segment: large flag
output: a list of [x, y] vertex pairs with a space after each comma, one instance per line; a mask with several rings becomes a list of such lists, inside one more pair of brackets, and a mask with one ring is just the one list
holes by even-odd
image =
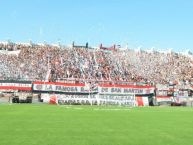
[[136, 96], [136, 100], [137, 106], [149, 106], [149, 104], [148, 97], [138, 96]]
[[49, 104], [58, 104], [58, 97], [55, 95], [51, 95], [50, 98]]

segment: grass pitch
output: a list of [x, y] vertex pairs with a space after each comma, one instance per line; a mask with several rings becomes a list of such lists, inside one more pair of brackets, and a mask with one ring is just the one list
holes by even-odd
[[42, 105], [0, 105], [0, 145], [193, 145], [193, 108], [189, 108], [181, 107], [177, 108], [169, 107], [164, 108], [159, 107], [137, 108], [107, 107], [87, 106], [64, 106]]

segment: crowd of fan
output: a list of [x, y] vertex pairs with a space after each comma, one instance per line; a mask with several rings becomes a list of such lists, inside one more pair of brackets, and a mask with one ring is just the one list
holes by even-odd
[[[76, 79], [101, 81], [124, 82], [140, 82], [160, 84], [166, 84], [170, 82], [177, 83], [183, 83], [187, 84], [192, 83], [193, 75], [193, 59], [189, 57], [179, 54], [173, 52], [169, 53], [152, 52], [140, 51], [136, 51], [128, 49], [126, 50], [106, 50], [90, 48], [69, 47], [48, 45], [47, 44], [43, 45], [31, 44], [27, 45], [21, 44], [0, 44], [0, 79], [11, 79], [40, 80], [51, 79], [52, 81], [68, 79]], [[10, 51], [17, 51], [20, 53], [14, 54], [9, 54]]]

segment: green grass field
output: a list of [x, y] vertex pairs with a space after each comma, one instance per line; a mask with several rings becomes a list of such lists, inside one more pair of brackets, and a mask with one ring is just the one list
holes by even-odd
[[193, 108], [189, 108], [181, 107], [177, 108], [165, 107], [133, 108], [112, 107], [70, 106], [39, 105], [23, 105], [0, 105], [0, 145], [193, 145]]

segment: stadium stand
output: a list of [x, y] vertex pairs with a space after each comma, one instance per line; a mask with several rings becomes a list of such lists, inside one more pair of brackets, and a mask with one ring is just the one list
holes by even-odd
[[[90, 103], [91, 104], [121, 104], [135, 106], [142, 106], [160, 104], [168, 104], [175, 103], [180, 104], [186, 102], [186, 103], [193, 102], [188, 98], [192, 96], [193, 88], [193, 57], [192, 53], [184, 54], [172, 52], [145, 51], [141, 50], [123, 49], [115, 45], [108, 47], [103, 46], [102, 44], [97, 48], [89, 47], [87, 42], [85, 45], [77, 45], [73, 42], [71, 46], [25, 43], [0, 42], [0, 89], [3, 95], [9, 95], [9, 93], [4, 93], [11, 91], [13, 96], [19, 96], [19, 102], [31, 102], [31, 100], [25, 98], [31, 98], [31, 91], [34, 99], [34, 95], [41, 95], [40, 100], [50, 100], [50, 96], [53, 97], [52, 93], [59, 93], [56, 100], [60, 99], [60, 102], [70, 104], [75, 100], [75, 104], [79, 104], [80, 101], [85, 103], [85, 96]], [[1, 102], [6, 102], [4, 97], [0, 97]], [[13, 101], [17, 102], [17, 98], [13, 97]], [[133, 103], [133, 98], [135, 98], [137, 103]], [[123, 101], [119, 99], [123, 97]]]
[[193, 74], [193, 62], [192, 58], [184, 55], [173, 52], [167, 53], [140, 51], [131, 50], [111, 49], [106, 48], [105, 50], [100, 47], [97, 49], [88, 48], [88, 43], [86, 47], [75, 47], [73, 42], [73, 47], [57, 46], [49, 45], [27, 44], [5, 43], [0, 43], [0, 79], [29, 80], [35, 81], [36, 80], [45, 80], [46, 76], [53, 81], [68, 79], [73, 79], [80, 80], [78, 79], [88, 80], [105, 81], [120, 82], [118, 81], [127, 82], [138, 82], [158, 84], [166, 84], [171, 83], [188, 85], [192, 82]]

